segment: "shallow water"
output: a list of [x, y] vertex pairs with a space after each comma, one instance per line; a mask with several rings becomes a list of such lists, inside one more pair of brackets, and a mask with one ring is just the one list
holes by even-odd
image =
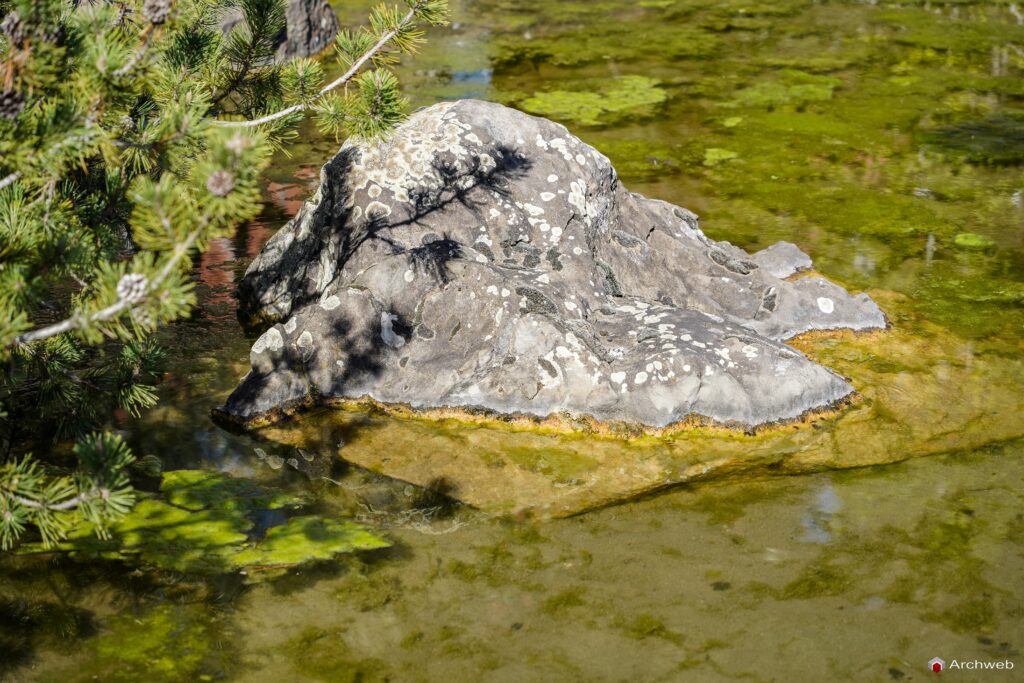
[[[322, 514], [354, 516], [395, 542], [390, 550], [317, 565], [251, 586], [238, 576], [195, 578], [119, 564], [28, 558], [0, 564], [0, 675], [17, 680], [596, 680], [923, 680], [930, 657], [1024, 662], [1024, 441], [1020, 402], [1024, 392], [1024, 141], [1024, 28], [1006, 3], [717, 2], [694, 0], [569, 2], [489, 0], [455, 3], [455, 23], [400, 69], [414, 106], [466, 95], [501, 101], [556, 118], [610, 156], [630, 189], [694, 209], [708, 234], [754, 251], [783, 238], [802, 246], [825, 276], [878, 298], [895, 325], [883, 338], [835, 337], [802, 341], [801, 350], [850, 377], [865, 399], [839, 419], [799, 428], [781, 444], [733, 439], [734, 460], [762, 458], [764, 467], [717, 482], [687, 484], [629, 503], [549, 522], [494, 518], [467, 507], [452, 508], [416, 489], [315, 453], [304, 473], [255, 452], [294, 458], [293, 446], [218, 429], [207, 417], [245, 371], [249, 343], [234, 320], [232, 287], [267, 237], [294, 212], [337, 145], [310, 132], [272, 169], [265, 216], [205, 254], [197, 270], [202, 306], [193, 320], [170, 331], [164, 344], [174, 352], [159, 406], [140, 421], [119, 422], [137, 453], [160, 456], [166, 469], [204, 467], [312, 493]], [[341, 452], [359, 463], [405, 433], [404, 448], [433, 459], [521, 437], [477, 426], [414, 424], [379, 415], [355, 415]], [[584, 464], [574, 457], [525, 463], [566, 486]], [[949, 672], [961, 680], [1014, 680], [1013, 672]], [[573, 437], [572, 452], [588, 456], [610, 446]], [[342, 18], [358, 21], [369, 3], [345, 2]], [[899, 464], [838, 471], [825, 470], [915, 457]], [[802, 477], [769, 476], [790, 470], [815, 471]], [[771, 466], [804, 458], [808, 467]]]

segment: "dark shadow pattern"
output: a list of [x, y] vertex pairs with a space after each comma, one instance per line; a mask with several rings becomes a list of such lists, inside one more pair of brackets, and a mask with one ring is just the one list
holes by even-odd
[[[493, 163], [482, 163], [478, 155], [466, 166], [440, 155], [432, 165], [440, 185], [411, 193], [411, 209], [407, 216], [372, 215], [353, 222], [351, 209], [344, 209], [350, 195], [342, 182], [329, 183], [321, 188], [322, 197], [318, 217], [304, 237], [294, 237], [284, 253], [277, 256], [274, 268], [257, 272], [244, 279], [238, 289], [241, 302], [258, 305], [258, 293], [288, 277], [288, 290], [293, 298], [292, 311], [321, 297], [322, 291], [313, 289], [308, 268], [320, 267], [322, 251], [337, 255], [336, 274], [359, 248], [369, 241], [381, 241], [392, 254], [407, 254], [413, 266], [442, 286], [450, 280], [450, 262], [464, 257], [464, 246], [450, 235], [423, 234], [417, 246], [402, 245], [393, 235], [398, 227], [419, 226], [426, 217], [456, 205], [468, 209], [483, 223], [483, 208], [493, 201], [492, 193], [508, 196], [510, 184], [528, 173], [532, 165], [527, 156], [512, 148], [497, 145], [488, 152]], [[250, 372], [229, 398], [224, 411], [215, 411], [215, 416], [230, 420], [239, 415], [244, 419], [269, 409], [288, 411], [317, 403], [320, 396], [341, 397], [367, 386], [382, 373], [386, 348], [379, 337], [379, 320], [350, 320], [341, 315], [332, 322], [332, 328], [318, 330], [318, 337], [326, 342], [303, 348], [287, 342], [266, 370]], [[331, 367], [329, 386], [311, 376], [311, 369], [334, 363], [333, 357], [320, 357], [328, 347], [346, 351], [342, 368]], [[341, 179], [350, 171], [357, 152], [347, 149], [329, 162], [325, 174]], [[385, 310], [375, 301], [376, 317], [390, 315], [393, 333], [410, 340], [414, 326], [394, 311]]]
[[[466, 168], [441, 154], [434, 160], [433, 169], [440, 183], [437, 187], [419, 189], [410, 193], [411, 210], [407, 216], [398, 218], [378, 213], [366, 216], [357, 222], [352, 220], [352, 209], [346, 207], [352, 192], [343, 181], [321, 185], [321, 200], [317, 218], [305, 236], [293, 236], [287, 248], [275, 258], [273, 267], [255, 271], [243, 278], [238, 287], [239, 319], [251, 332], [258, 332], [260, 324], [261, 293], [273, 289], [283, 277], [288, 280], [286, 288], [292, 297], [291, 311], [318, 298], [322, 292], [312, 284], [319, 279], [311, 276], [308, 269], [319, 266], [321, 251], [335, 255], [335, 273], [339, 272], [351, 256], [369, 240], [381, 241], [393, 255], [409, 251], [415, 261], [424, 263], [439, 282], [444, 282], [447, 274], [443, 264], [462, 255], [461, 245], [447, 237], [441, 238], [442, 244], [433, 246], [429, 243], [413, 247], [401, 243], [391, 235], [396, 228], [419, 224], [427, 217], [454, 205], [462, 205], [484, 222], [482, 207], [489, 202], [488, 191], [507, 197], [510, 184], [526, 175], [533, 164], [526, 155], [511, 147], [499, 145], [487, 150], [494, 164], [482, 164], [478, 155]], [[349, 173], [359, 152], [350, 148], [342, 151], [325, 166], [324, 174], [334, 178], [345, 178]], [[273, 249], [284, 235], [279, 235], [269, 241], [266, 249]]]
[[[440, 181], [440, 186], [435, 188], [424, 187], [410, 192], [410, 201], [413, 208], [408, 218], [392, 221], [389, 216], [377, 215], [369, 216], [361, 228], [351, 233], [343, 229], [336, 231], [352, 237], [343, 246], [340, 266], [368, 240], [379, 240], [389, 246], [394, 254], [410, 250], [392, 238], [389, 231], [410, 225], [418, 225], [427, 217], [454, 205], [459, 205], [468, 209], [482, 222], [486, 220], [481, 209], [492, 201], [482, 191], [496, 192], [503, 197], [508, 197], [510, 182], [523, 178], [530, 170], [532, 163], [524, 154], [513, 148], [500, 145], [491, 149], [489, 154], [494, 161], [494, 165], [485, 168], [478, 157], [474, 157], [467, 169], [460, 169], [454, 160], [440, 156], [434, 160], [433, 169]], [[461, 256], [461, 247], [455, 243], [460, 252], [454, 258]]]

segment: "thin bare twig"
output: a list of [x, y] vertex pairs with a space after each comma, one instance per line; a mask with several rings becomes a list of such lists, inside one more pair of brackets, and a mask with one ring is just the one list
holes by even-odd
[[120, 77], [125, 75], [131, 71], [145, 55], [152, 41], [152, 38], [155, 32], [153, 25], [151, 23], [144, 31], [144, 40], [142, 44], [139, 48], [125, 64], [114, 72], [115, 77]]
[[99, 494], [99, 490], [94, 490], [81, 494], [59, 503], [48, 504], [28, 498], [14, 494], [8, 494], [11, 499], [23, 506], [34, 509], [44, 509], [50, 511], [64, 511], [74, 508]]
[[15, 172], [6, 176], [0, 180], [0, 190], [17, 181], [21, 176], [21, 172]]

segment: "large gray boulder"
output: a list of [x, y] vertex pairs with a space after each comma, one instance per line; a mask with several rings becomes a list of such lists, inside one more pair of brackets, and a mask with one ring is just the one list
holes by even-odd
[[239, 289], [243, 308], [258, 320], [275, 323], [251, 347], [252, 370], [228, 399], [222, 411], [244, 423], [290, 406], [328, 398], [363, 397], [421, 407], [462, 407], [541, 416], [562, 412], [661, 427], [695, 414], [730, 424], [752, 426], [794, 418], [837, 403], [854, 389], [842, 378], [782, 342], [808, 330], [882, 328], [885, 315], [865, 294], [855, 295], [820, 277], [785, 278], [811, 266], [809, 258], [792, 244], [781, 243], [752, 255], [704, 235], [693, 212], [624, 189], [608, 159], [555, 123], [493, 103], [467, 100], [439, 104], [415, 113], [385, 142], [345, 145], [321, 171], [321, 186], [290, 223], [273, 237], [250, 266]]
[[[325, 50], [333, 41], [339, 29], [339, 23], [336, 13], [326, 0], [287, 0], [286, 11], [286, 27], [276, 39], [277, 47], [276, 60], [281, 61], [296, 57], [306, 57], [316, 55]], [[243, 15], [240, 10], [235, 9], [226, 13], [221, 22], [222, 29], [225, 34], [244, 23]]]

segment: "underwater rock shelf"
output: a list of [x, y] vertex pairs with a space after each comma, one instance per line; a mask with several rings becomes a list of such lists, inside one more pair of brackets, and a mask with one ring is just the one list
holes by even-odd
[[884, 328], [886, 319], [876, 303], [819, 277], [786, 278], [811, 267], [811, 260], [792, 244], [780, 243], [753, 255], [704, 235], [693, 212], [626, 191], [607, 158], [557, 124], [497, 104], [467, 100], [436, 105], [413, 114], [387, 141], [361, 145], [347, 143], [321, 171], [321, 188], [290, 223], [272, 238], [248, 270], [239, 290], [244, 309], [257, 320], [273, 324], [251, 347], [251, 371], [227, 400], [222, 414], [251, 426], [295, 407], [327, 400], [364, 397], [421, 408], [451, 407], [540, 416], [563, 413], [663, 428], [695, 415], [743, 428], [790, 420], [837, 404], [854, 392], [851, 384], [782, 341], [811, 330]]
[[[1024, 398], [1017, 379], [1024, 373], [1024, 354], [1003, 344], [965, 346], [964, 341], [932, 322], [900, 314], [888, 331], [864, 334], [845, 332], [805, 336], [793, 342], [808, 354], [857, 379], [859, 400], [835, 415], [811, 417], [808, 423], [771, 426], [752, 433], [709, 426], [691, 426], [681, 431], [665, 430], [659, 434], [588, 432], [589, 424], [548, 420], [538, 424], [505, 423], [490, 419], [430, 410], [425, 416], [406, 409], [352, 404], [315, 411], [257, 430], [259, 437], [282, 446], [337, 457], [380, 474], [439, 491], [491, 514], [540, 519], [572, 515], [648, 494], [673, 485], [712, 481], [730, 477], [798, 474], [884, 464], [924, 456], [971, 451], [992, 444], [1024, 437]], [[907, 307], [896, 294], [872, 292], [888, 311]], [[955, 386], [959, 400], [950, 400], [950, 389]]]
[[[935, 324], [908, 314], [906, 303], [890, 292], [871, 292], [894, 315], [890, 329], [875, 302], [815, 276], [791, 277], [811, 268], [811, 259], [792, 244], [780, 243], [752, 255], [704, 235], [690, 211], [626, 191], [607, 158], [559, 125], [494, 104], [465, 100], [420, 110], [385, 143], [346, 146], [322, 169], [320, 189], [253, 261], [239, 290], [243, 304], [254, 320], [271, 325], [252, 347], [250, 371], [219, 413], [274, 443], [344, 459], [378, 473], [438, 491], [492, 514], [545, 518], [570, 515], [674, 485], [745, 473], [794, 473], [886, 463], [1024, 436], [1024, 401], [1015, 378], [1024, 373], [1018, 350], [973, 348]], [[822, 414], [853, 395], [845, 376], [855, 378], [860, 399], [838, 413]], [[295, 407], [325, 405], [294, 420], [276, 421]], [[965, 398], [950, 402], [951, 386]]]

